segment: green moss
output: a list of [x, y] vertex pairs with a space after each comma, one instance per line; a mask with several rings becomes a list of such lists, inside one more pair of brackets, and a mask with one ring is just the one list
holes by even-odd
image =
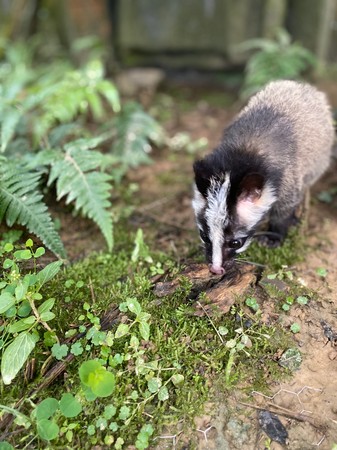
[[262, 265], [271, 270], [276, 270], [285, 265], [290, 266], [304, 259], [306, 252], [305, 239], [303, 235], [303, 231], [301, 226], [291, 228], [287, 237], [281, 246], [276, 248], [268, 248], [254, 241], [241, 258], [248, 261]]
[[[151, 268], [159, 262], [165, 270], [177, 272], [177, 266], [164, 255], [143, 253], [142, 257], [135, 261], [132, 257], [134, 235], [120, 228], [114, 252], [97, 254], [64, 269], [62, 273], [50, 282], [44, 292], [44, 297], [56, 297], [55, 318], [52, 324], [62, 343], [74, 328], [77, 334], [84, 325], [97, 334], [95, 339], [83, 336], [80, 341], [84, 350], [81, 355], [76, 355], [71, 363], [67, 364], [67, 378], [58, 378], [54, 383], [32, 399], [36, 403], [50, 396], [59, 399], [64, 392], [72, 392], [82, 402], [83, 412], [74, 420], [57, 418], [58, 423], [64, 430], [54, 442], [55, 448], [77, 445], [84, 449], [103, 444], [119, 437], [129, 444], [134, 444], [142, 425], [150, 424], [155, 428], [155, 436], [165, 427], [179, 423], [183, 429], [190, 429], [195, 416], [201, 413], [206, 400], [238, 382], [259, 388], [265, 383], [269, 375], [266, 370], [278, 375], [281, 370], [273, 360], [273, 355], [284, 345], [285, 333], [280, 329], [260, 323], [258, 314], [249, 318], [238, 305], [227, 316], [196, 317], [194, 303], [189, 299], [190, 283], [185, 280], [173, 295], [158, 299], [154, 294], [151, 281]], [[123, 304], [130, 298], [136, 298], [140, 304], [143, 312], [151, 315], [149, 340], [143, 341], [136, 321], [128, 335], [113, 339], [112, 345], [105, 343], [106, 336], [101, 337], [95, 327], [98, 317], [102, 317], [110, 306]], [[115, 375], [116, 387], [113, 396], [93, 401], [87, 401], [79, 380], [78, 369], [82, 361], [99, 357]], [[41, 380], [37, 378], [26, 387], [19, 378], [14, 388], [2, 390], [2, 404], [12, 404], [22, 395], [22, 390], [28, 392]], [[23, 434], [15, 435], [16, 443], [26, 444], [28, 438], [33, 440], [37, 448], [42, 448], [45, 443], [37, 438], [34, 423], [29, 436]], [[118, 322], [111, 323], [112, 337], [120, 322], [131, 325], [134, 315], [124, 310], [120, 312]], [[149, 390], [149, 380], [158, 381], [167, 388], [167, 398]], [[39, 372], [49, 350], [41, 345], [36, 349], [37, 369]], [[117, 416], [104, 422], [104, 407], [112, 404], [117, 409]], [[21, 411], [29, 416], [33, 407], [28, 400], [23, 405]], [[66, 431], [70, 422], [75, 422], [73, 436]], [[173, 375], [181, 377], [182, 382], [175, 385]], [[227, 335], [222, 338], [218, 330], [226, 331]], [[127, 416], [125, 407], [129, 408], [131, 416]], [[250, 345], [241, 345], [248, 340]], [[234, 347], [227, 344], [230, 340]]]

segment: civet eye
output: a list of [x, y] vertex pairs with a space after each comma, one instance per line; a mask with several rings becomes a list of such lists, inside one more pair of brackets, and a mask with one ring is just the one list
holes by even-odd
[[228, 246], [233, 249], [238, 249], [242, 247], [246, 239], [242, 238], [238, 239], [235, 239], [231, 240], [228, 242]]

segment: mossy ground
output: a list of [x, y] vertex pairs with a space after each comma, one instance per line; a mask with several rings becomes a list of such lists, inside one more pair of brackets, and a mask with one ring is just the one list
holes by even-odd
[[[29, 416], [33, 405], [50, 396], [58, 398], [65, 392], [71, 392], [83, 402], [83, 412], [74, 420], [58, 418], [63, 430], [58, 438], [49, 444], [49, 448], [87, 448], [114, 442], [118, 436], [127, 444], [134, 444], [141, 426], [148, 423], [155, 427], [155, 437], [166, 427], [174, 428], [179, 423], [179, 429], [189, 429], [196, 415], [200, 414], [207, 399], [221, 395], [225, 398], [227, 389], [234, 384], [262, 390], [266, 388], [267, 380], [285, 375], [274, 360], [274, 355], [289, 344], [289, 336], [277, 323], [267, 324], [261, 322], [259, 313], [253, 313], [244, 304], [244, 298], [238, 299], [230, 314], [201, 318], [194, 315], [194, 306], [188, 295], [190, 286], [184, 282], [175, 294], [161, 299], [156, 298], [153, 292], [151, 279], [158, 267], [166, 273], [166, 277], [179, 274], [179, 269], [169, 256], [150, 251], [146, 248], [137, 261], [132, 261], [135, 232], [126, 232], [126, 227], [120, 224], [116, 231], [117, 249], [111, 254], [101, 252], [68, 267], [47, 285], [43, 296], [56, 298], [54, 328], [61, 342], [82, 325], [91, 326], [92, 317], [102, 317], [109, 307], [121, 304], [129, 298], [137, 298], [143, 310], [151, 315], [149, 341], [142, 340], [136, 328], [133, 333], [139, 341], [139, 346], [130, 346], [130, 335], [115, 341], [110, 347], [102, 337], [95, 340], [84, 337], [80, 340], [84, 349], [67, 367], [64, 375], [56, 379], [53, 384], [32, 398], [26, 398], [19, 410]], [[86, 400], [79, 380], [78, 369], [82, 361], [94, 358], [102, 358], [116, 375], [116, 387], [112, 397], [97, 399], [92, 402]], [[12, 405], [41, 381], [40, 370], [49, 353], [49, 349], [41, 344], [33, 355], [36, 359], [35, 379], [27, 384], [18, 376], [15, 385], [1, 389], [1, 404]], [[8, 433], [7, 440], [24, 448], [46, 448], [46, 443], [39, 440], [33, 427], [20, 433], [16, 425], [12, 425]], [[296, 255], [290, 251], [296, 248], [290, 238], [282, 253], [275, 251], [270, 252], [268, 267], [275, 269], [283, 262], [288, 264]], [[160, 378], [161, 385], [167, 383], [168, 397], [162, 400], [148, 392], [148, 382], [152, 377]], [[110, 419], [104, 419], [105, 406], [112, 404], [117, 409], [117, 416]], [[173, 373], [183, 376], [183, 381], [175, 386], [170, 380]], [[253, 248], [249, 256], [250, 260], [259, 260], [261, 250]], [[140, 356], [151, 368], [142, 371], [139, 367]], [[249, 346], [238, 346], [243, 335], [249, 339]], [[130, 416], [124, 417], [120, 411], [123, 406], [128, 406]], [[133, 319], [122, 313], [121, 320], [127, 322]], [[221, 338], [218, 332], [226, 328], [226, 335]], [[231, 339], [234, 343], [234, 347], [225, 346]], [[115, 332], [118, 322], [110, 327]], [[96, 432], [88, 434], [93, 425]], [[151, 254], [152, 262], [148, 262]]]

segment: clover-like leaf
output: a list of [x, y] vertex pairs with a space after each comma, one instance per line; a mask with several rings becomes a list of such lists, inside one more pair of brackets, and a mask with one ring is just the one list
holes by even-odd
[[80, 402], [70, 393], [66, 393], [64, 394], [63, 394], [59, 403], [61, 413], [66, 417], [70, 418], [75, 417], [82, 411], [82, 406]]
[[114, 374], [106, 370], [107, 369], [97, 361], [93, 360], [90, 360], [85, 362], [80, 366], [79, 371], [80, 378], [82, 383], [87, 386], [91, 389], [93, 393], [99, 397], [106, 397], [112, 394], [114, 390], [115, 386], [115, 378]]
[[57, 424], [54, 422], [48, 419], [43, 419], [37, 422], [37, 431], [39, 436], [43, 439], [49, 441], [54, 439], [58, 436], [59, 432], [59, 428]]
[[52, 397], [48, 397], [39, 403], [36, 408], [36, 417], [37, 421], [39, 421], [43, 419], [48, 419], [53, 416], [59, 407], [59, 403], [56, 399]]

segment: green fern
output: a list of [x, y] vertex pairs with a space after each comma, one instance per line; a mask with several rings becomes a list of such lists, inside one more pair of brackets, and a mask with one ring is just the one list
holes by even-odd
[[25, 226], [33, 233], [37, 235], [47, 247], [55, 253], [59, 258], [65, 258], [66, 254], [62, 243], [56, 231], [46, 205], [44, 203], [38, 188], [40, 179], [40, 174], [35, 172], [31, 172], [25, 167], [18, 165], [15, 166], [7, 161], [3, 161], [0, 170], [0, 223], [5, 219], [8, 226], [10, 227], [15, 223]]
[[51, 154], [51, 168], [48, 181], [48, 186], [56, 181], [57, 201], [66, 196], [66, 204], [73, 202], [75, 209], [94, 221], [100, 228], [106, 240], [109, 250], [111, 250], [113, 245], [112, 232], [112, 220], [110, 196], [111, 184], [112, 177], [106, 173], [95, 169], [102, 167], [105, 155], [97, 151], [91, 150], [91, 147], [99, 142], [97, 139], [87, 140], [81, 139], [66, 145], [63, 153], [59, 152], [57, 160], [55, 160], [55, 154]]
[[47, 78], [46, 86], [42, 85], [39, 94], [41, 101], [39, 105], [41, 112], [34, 124], [34, 133], [38, 142], [53, 126], [59, 123], [68, 123], [72, 121], [79, 115], [85, 116], [91, 111], [94, 121], [100, 121], [105, 117], [106, 113], [103, 100], [115, 112], [120, 112], [120, 104], [119, 95], [117, 90], [113, 83], [103, 78], [104, 74], [103, 66], [101, 61], [95, 60], [87, 64], [83, 69], [70, 71], [65, 74], [60, 80], [54, 82], [51, 88], [51, 80]]
[[[118, 92], [112, 82], [104, 78], [103, 64], [96, 59], [79, 69], [74, 69], [69, 61], [59, 60], [53, 65], [35, 64], [33, 46], [25, 51], [26, 46], [21, 44], [3, 46], [0, 41], [0, 53], [3, 49], [4, 58], [0, 62], [0, 149], [12, 163], [10, 172], [4, 165], [0, 173], [1, 200], [2, 216], [10, 226], [16, 222], [26, 226], [39, 237], [52, 250], [63, 257], [64, 251], [61, 242], [52, 226], [50, 219], [38, 188], [40, 180], [48, 179], [48, 186], [55, 184], [58, 201], [63, 198], [85, 216], [93, 220], [100, 227], [110, 250], [113, 244], [112, 231], [113, 226], [110, 195], [113, 180], [117, 184], [129, 167], [150, 162], [149, 152], [152, 144], [162, 144], [164, 140], [163, 128], [138, 105], [128, 104], [121, 110]], [[103, 123], [108, 132], [93, 138], [86, 124], [89, 118], [96, 124]], [[98, 152], [100, 146], [112, 141], [111, 153]], [[106, 118], [113, 113], [113, 122], [107, 123]], [[108, 169], [112, 175], [107, 174]]]
[[148, 114], [144, 111], [140, 105], [130, 102], [124, 106], [120, 114], [114, 118], [114, 126], [117, 136], [112, 146], [111, 152], [116, 160], [126, 169], [129, 167], [135, 167], [141, 164], [149, 164], [151, 161], [149, 154], [151, 150], [151, 141], [157, 145], [162, 145], [164, 141], [164, 132], [161, 126]]
[[240, 95], [245, 98], [253, 94], [270, 81], [280, 79], [298, 79], [303, 72], [308, 68], [315, 65], [316, 61], [314, 55], [308, 50], [296, 43], [291, 43], [291, 38], [285, 29], [277, 29], [275, 40], [265, 39], [253, 39], [243, 43], [239, 46], [238, 50], [244, 51], [253, 50], [259, 50], [250, 57], [246, 66], [244, 85]]

